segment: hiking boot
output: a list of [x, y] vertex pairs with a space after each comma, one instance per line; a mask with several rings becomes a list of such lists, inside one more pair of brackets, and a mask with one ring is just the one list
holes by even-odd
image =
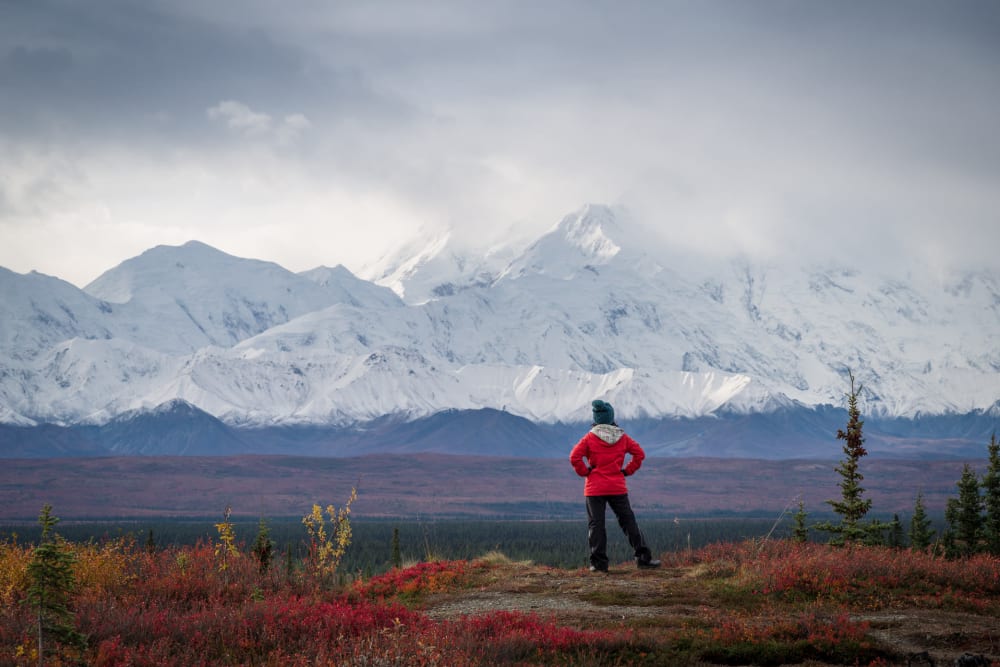
[[658, 560], [651, 559], [647, 560], [637, 560], [637, 567], [640, 569], [654, 569], [660, 567], [662, 561]]

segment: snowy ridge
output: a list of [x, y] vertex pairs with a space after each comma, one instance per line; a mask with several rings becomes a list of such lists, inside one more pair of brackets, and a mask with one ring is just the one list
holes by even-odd
[[622, 250], [613, 237], [622, 237], [613, 213], [605, 207], [589, 206], [582, 210], [564, 217], [554, 228], [526, 250], [520, 258], [510, 264], [500, 277], [510, 279], [535, 274], [561, 279], [572, 279], [583, 269], [593, 270], [612, 261]]
[[32, 360], [58, 343], [74, 337], [109, 339], [117, 334], [113, 306], [85, 293], [65, 281], [35, 272], [21, 275], [0, 267], [0, 366], [9, 363]]
[[419, 237], [406, 243], [377, 262], [364, 268], [360, 274], [375, 284], [389, 288], [411, 305], [421, 305], [431, 300], [453, 295], [466, 289], [489, 286], [517, 253], [517, 246], [501, 245], [470, 253], [459, 252], [451, 247], [451, 235], [447, 233], [432, 237], [427, 241]]
[[87, 294], [112, 305], [123, 321], [116, 335], [167, 353], [190, 353], [207, 346], [228, 347], [296, 317], [336, 303], [396, 305], [400, 302], [391, 292], [362, 282], [344, 269], [311, 274], [312, 278], [295, 274], [273, 263], [233, 257], [201, 243], [193, 241], [179, 247], [159, 246], [108, 271], [83, 289]]
[[321, 267], [298, 275], [270, 262], [233, 257], [200, 243], [155, 248], [112, 269], [83, 290], [51, 277], [0, 270], [0, 424], [107, 424], [125, 415], [188, 404], [233, 426], [356, 425], [381, 418], [416, 419], [448, 410], [495, 409], [539, 423], [587, 421], [589, 401], [599, 396], [611, 401], [622, 419], [768, 414], [792, 406], [844, 405], [848, 368], [862, 384], [865, 414], [886, 417], [999, 412], [1000, 403], [1000, 272], [980, 271], [935, 278], [916, 268], [908, 275], [886, 276], [854, 267], [777, 267], [740, 260], [698, 263], [693, 270], [616, 210], [594, 204], [567, 216], [531, 245], [467, 255], [453, 248], [445, 236], [426, 241], [374, 268], [366, 281], [342, 267]]

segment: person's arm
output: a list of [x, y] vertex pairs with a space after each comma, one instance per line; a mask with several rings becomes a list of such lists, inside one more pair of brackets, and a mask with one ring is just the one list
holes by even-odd
[[626, 445], [626, 451], [631, 457], [629, 463], [623, 468], [623, 472], [627, 477], [639, 470], [645, 457], [644, 451], [637, 442], [627, 435], [622, 436], [628, 438]]
[[589, 460], [588, 454], [589, 450], [585, 441], [586, 436], [576, 444], [571, 452], [569, 459], [574, 469], [579, 476], [584, 477], [588, 476], [590, 472], [590, 467], [584, 461], [585, 456]]

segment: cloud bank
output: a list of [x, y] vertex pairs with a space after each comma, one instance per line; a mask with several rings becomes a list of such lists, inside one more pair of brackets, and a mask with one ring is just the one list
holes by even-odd
[[82, 285], [117, 263], [156, 244], [201, 240], [235, 254], [274, 260], [294, 270], [343, 263], [355, 271], [404, 240], [448, 227], [469, 244], [541, 232], [588, 201], [622, 205], [681, 252], [824, 261], [837, 258], [891, 264], [918, 261], [932, 268], [995, 266], [1000, 237], [1000, 141], [995, 118], [1000, 96], [1000, 6], [993, 2], [725, 2], [372, 3], [166, 2], [36, 0], [2, 4], [0, 18], [0, 264], [17, 271], [40, 270]]

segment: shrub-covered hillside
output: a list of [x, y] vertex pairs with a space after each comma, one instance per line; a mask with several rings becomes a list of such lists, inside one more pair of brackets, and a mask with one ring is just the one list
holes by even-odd
[[[369, 579], [355, 579], [323, 569], [314, 557], [300, 563], [278, 553], [227, 544], [223, 529], [219, 540], [190, 547], [148, 548], [125, 537], [98, 543], [55, 543], [72, 565], [65, 615], [44, 614], [43, 648], [47, 665], [522, 665], [830, 664], [888, 665], [925, 657], [947, 665], [967, 652], [989, 664], [1000, 659], [996, 619], [1000, 612], [1000, 559], [986, 554], [950, 560], [922, 551], [853, 545], [842, 547], [779, 540], [726, 543], [667, 554], [661, 570], [639, 571], [630, 565], [614, 566], [608, 575], [514, 562], [497, 553], [473, 560], [412, 563]], [[38, 665], [39, 614], [30, 592], [39, 585], [35, 548], [9, 540], [0, 545], [0, 665]], [[53, 629], [67, 623], [85, 642], [62, 641]]]

